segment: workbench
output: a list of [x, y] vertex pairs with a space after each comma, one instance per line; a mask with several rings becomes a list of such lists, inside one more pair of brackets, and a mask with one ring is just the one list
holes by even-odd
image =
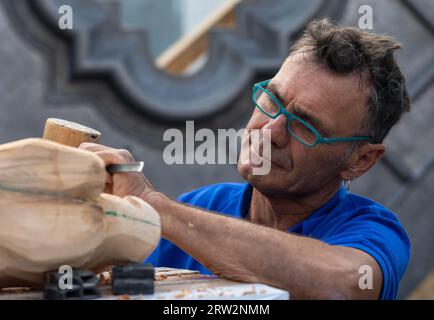
[[[212, 275], [205, 275], [201, 274], [197, 271], [181, 269], [167, 268], [155, 268], [155, 292], [151, 295], [112, 295], [110, 285], [102, 285], [100, 289], [102, 296], [97, 300], [289, 300], [289, 292], [263, 284], [253, 283], [242, 283], [228, 280]], [[39, 300], [43, 299], [43, 292], [24, 288], [20, 289], [16, 289], [3, 289], [0, 293], [0, 300]]]

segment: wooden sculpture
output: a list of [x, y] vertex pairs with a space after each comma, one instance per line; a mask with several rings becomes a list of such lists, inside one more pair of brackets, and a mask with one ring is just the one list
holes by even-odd
[[[104, 188], [106, 171], [103, 161], [92, 153], [44, 139], [31, 138], [0, 145], [0, 287], [23, 286], [39, 287], [43, 282], [43, 272], [57, 270], [63, 265], [92, 270], [98, 272], [108, 266], [143, 260], [149, 255], [159, 242], [160, 236], [160, 221], [158, 213], [148, 204], [139, 198], [130, 196], [122, 198], [102, 192]], [[80, 141], [74, 138], [74, 146]], [[86, 134], [78, 133], [87, 140]]]

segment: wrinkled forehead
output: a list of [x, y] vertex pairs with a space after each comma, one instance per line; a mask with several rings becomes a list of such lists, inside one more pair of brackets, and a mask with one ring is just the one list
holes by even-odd
[[[344, 132], [349, 130], [342, 125], [353, 128], [362, 122], [366, 115], [368, 110], [368, 103], [372, 89], [372, 85], [368, 75], [353, 73], [345, 75], [336, 74], [330, 71], [324, 66], [316, 62], [311, 58], [302, 54], [295, 54], [287, 59], [271, 82], [273, 86], [279, 93], [285, 103], [295, 102], [302, 107], [307, 108], [313, 113], [319, 117], [323, 118], [324, 122], [335, 125], [337, 129], [344, 131]], [[340, 119], [343, 121], [335, 121], [335, 119]]]
[[[288, 91], [292, 88], [299, 88], [309, 85], [322, 93], [324, 90], [324, 98], [331, 96], [335, 97], [340, 96], [339, 101], [345, 102], [346, 99], [361, 99], [365, 101], [370, 96], [372, 89], [372, 81], [367, 73], [361, 74], [357, 72], [346, 74], [337, 74], [327, 69], [327, 67], [317, 62], [305, 54], [295, 54], [288, 57], [275, 77], [278, 83], [284, 91]], [[342, 95], [343, 92], [347, 94]]]

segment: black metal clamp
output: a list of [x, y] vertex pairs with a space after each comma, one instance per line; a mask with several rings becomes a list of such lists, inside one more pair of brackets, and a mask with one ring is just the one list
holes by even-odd
[[65, 275], [56, 271], [51, 272], [47, 272], [44, 274], [45, 278], [44, 299], [53, 300], [70, 300], [91, 299], [95, 299], [101, 296], [100, 292], [98, 288], [99, 280], [95, 273], [87, 270], [73, 269], [72, 276], [72, 287], [61, 289], [61, 285], [60, 283], [64, 279], [60, 279]]
[[154, 294], [154, 277], [155, 273], [154, 268], [151, 264], [136, 263], [132, 263], [124, 266], [120, 266], [112, 268], [112, 291], [114, 295], [129, 294]]

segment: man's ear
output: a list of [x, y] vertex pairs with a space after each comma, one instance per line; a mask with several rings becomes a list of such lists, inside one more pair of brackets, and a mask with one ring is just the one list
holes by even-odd
[[343, 180], [350, 180], [355, 179], [361, 176], [365, 173], [384, 155], [386, 147], [384, 144], [365, 144], [356, 149], [353, 154], [349, 159], [350, 160], [347, 168], [340, 172], [340, 175]]

